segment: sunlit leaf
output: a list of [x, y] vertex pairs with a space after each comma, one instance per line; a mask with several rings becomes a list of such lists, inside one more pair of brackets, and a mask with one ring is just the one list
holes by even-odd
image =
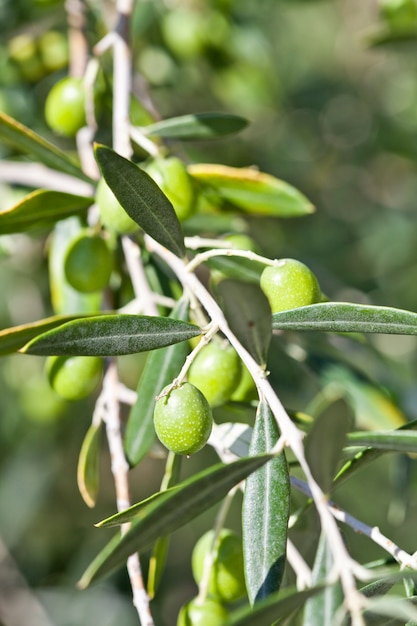
[[26, 345], [21, 351], [29, 354], [44, 355], [62, 355], [113, 356], [130, 354], [152, 350], [190, 339], [201, 334], [201, 330], [196, 326], [182, 321], [159, 317], [131, 315], [103, 315], [86, 319], [72, 321], [62, 325], [37, 337]]
[[230, 328], [242, 344], [260, 365], [265, 364], [272, 333], [271, 318], [271, 310], [268, 300], [259, 285], [228, 279], [219, 282], [216, 288], [222, 308]]
[[273, 328], [284, 330], [313, 331], [375, 333], [417, 335], [417, 313], [405, 310], [381, 306], [365, 305], [349, 303], [325, 302], [273, 314]]
[[[335, 613], [343, 602], [344, 598], [343, 591], [339, 581], [333, 585], [324, 588], [322, 592], [307, 600], [305, 607], [303, 626], [333, 626], [335, 623]], [[331, 576], [334, 565], [333, 555], [328, 542], [327, 536], [322, 532], [317, 549], [316, 556], [312, 572], [312, 585], [315, 586], [326, 581]]]
[[178, 256], [182, 257], [186, 254], [181, 226], [171, 203], [150, 176], [132, 162], [122, 157], [108, 147], [98, 145], [95, 149], [96, 158], [104, 178], [118, 200], [130, 217], [150, 236]]
[[0, 112], [0, 141], [5, 142], [23, 152], [33, 156], [42, 163], [56, 170], [75, 176], [84, 180], [90, 179], [83, 173], [81, 169], [68, 155], [22, 124], [4, 113]]
[[[153, 352], [148, 357], [137, 388], [137, 399], [130, 412], [125, 433], [125, 449], [127, 457], [131, 466], [136, 466], [152, 447], [156, 437], [153, 422], [153, 415], [155, 404], [155, 398], [165, 386], [172, 382], [179, 372], [189, 351], [189, 345], [185, 342], [181, 342]], [[172, 312], [171, 318], [178, 319], [185, 321], [188, 317], [188, 303], [185, 299], [180, 301]]]
[[349, 405], [342, 399], [336, 401], [328, 407], [315, 419], [305, 442], [305, 448], [306, 458], [314, 478], [325, 493], [329, 493], [337, 470], [339, 465], [343, 448], [346, 442], [346, 437], [353, 424], [353, 415]]
[[210, 164], [193, 164], [188, 167], [188, 172], [201, 183], [215, 189], [223, 199], [247, 213], [257, 215], [267, 215], [279, 217], [293, 217], [305, 215], [314, 211], [313, 205], [302, 193], [287, 183], [270, 175], [251, 168], [235, 168], [222, 165]]
[[[104, 560], [101, 554], [93, 561], [84, 574], [79, 584], [83, 588], [87, 587], [92, 581], [123, 565], [129, 555], [136, 551], [141, 551], [150, 547], [156, 539], [171, 533], [211, 507], [223, 498], [230, 490], [234, 486], [271, 459], [271, 455], [263, 455], [259, 457], [241, 459], [228, 465], [218, 464], [198, 473], [177, 486], [165, 492], [160, 492], [157, 497], [147, 505], [139, 507], [139, 517], [135, 506], [111, 517], [111, 523], [133, 521], [132, 527], [120, 540], [116, 547], [110, 552]], [[106, 525], [105, 519], [100, 525]]]
[[164, 120], [142, 128], [143, 131], [149, 136], [156, 136], [166, 138], [172, 138], [184, 140], [209, 139], [214, 139], [221, 136], [238, 132], [248, 125], [248, 120], [242, 117], [231, 114], [219, 112], [209, 112], [207, 113], [190, 114]]
[[77, 471], [77, 482], [80, 493], [85, 503], [90, 507], [94, 507], [96, 502], [99, 488], [99, 464], [100, 442], [101, 427], [102, 423], [90, 425], [82, 444], [79, 456]]
[[93, 199], [87, 197], [74, 195], [57, 191], [47, 190], [40, 189], [30, 193], [15, 205], [1, 212], [0, 213], [0, 234], [4, 234], [22, 232], [36, 228], [48, 228], [55, 222], [62, 219], [85, 210], [92, 204]]
[[[286, 559], [286, 550], [290, 504], [290, 486], [287, 462], [284, 451], [269, 463], [250, 475], [246, 480], [242, 512], [242, 521], [245, 575], [249, 600], [252, 605], [278, 591], [282, 580]], [[279, 432], [273, 415], [268, 405], [261, 401], [258, 409], [249, 454], [256, 455], [269, 452], [279, 439]]]

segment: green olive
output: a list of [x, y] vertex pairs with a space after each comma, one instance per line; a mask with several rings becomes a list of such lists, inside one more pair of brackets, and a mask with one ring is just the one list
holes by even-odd
[[113, 259], [112, 254], [103, 238], [97, 235], [88, 234], [88, 231], [83, 231], [71, 241], [65, 254], [64, 267], [65, 275], [68, 282], [73, 288], [82, 293], [87, 293], [102, 290], [108, 285], [113, 266]]
[[266, 266], [261, 275], [260, 282], [261, 287], [268, 299], [273, 313], [313, 304], [321, 301], [321, 291], [317, 279], [311, 270], [305, 265], [299, 261], [294, 259], [281, 259], [272, 266]]
[[82, 78], [70, 77], [66, 77], [55, 84], [50, 91], [46, 99], [45, 106], [45, 117], [48, 124], [52, 130], [61, 135], [71, 137], [75, 136], [78, 131], [84, 126], [86, 121], [85, 114], [85, 96]]
[[177, 626], [223, 626], [223, 625], [228, 617], [228, 612], [224, 606], [214, 598], [207, 598], [201, 603], [198, 598], [194, 598], [183, 606], [180, 610], [177, 622]]
[[258, 395], [255, 383], [249, 371], [246, 366], [242, 364], [242, 371], [240, 380], [230, 399], [236, 402], [249, 402], [257, 399]]
[[49, 356], [46, 361], [46, 371], [51, 387], [63, 398], [70, 400], [76, 400], [84, 398], [91, 394], [95, 390], [99, 384], [102, 376], [103, 365], [101, 357], [91, 356]]
[[184, 455], [191, 455], [204, 447], [211, 433], [213, 422], [212, 411], [204, 395], [193, 385], [187, 382], [165, 394], [168, 388], [164, 389], [155, 404], [154, 415], [154, 424], [156, 433], [163, 445], [173, 452]]
[[167, 158], [154, 158], [146, 167], [146, 171], [157, 184], [172, 204], [179, 220], [184, 220], [191, 216], [194, 212], [196, 207], [195, 200], [195, 192], [192, 180], [182, 160], [176, 157], [171, 157]]
[[241, 361], [238, 355], [232, 346], [213, 340], [198, 353], [189, 370], [188, 375], [188, 381], [200, 389], [212, 407], [216, 407], [221, 405], [228, 401], [238, 385], [241, 377]]
[[[246, 593], [243, 560], [242, 540], [234, 531], [227, 529], [222, 529], [217, 537], [213, 553], [213, 562], [210, 574], [208, 592], [223, 602], [233, 602], [243, 597]], [[192, 570], [195, 581], [199, 585], [203, 578], [206, 557], [211, 549], [214, 535], [214, 531], [210, 530], [201, 537], [195, 546], [192, 555]]]
[[101, 178], [97, 186], [95, 199], [99, 208], [101, 221], [104, 226], [110, 231], [120, 234], [129, 234], [135, 232], [139, 228], [137, 223], [131, 218], [123, 208], [104, 179], [105, 178]]

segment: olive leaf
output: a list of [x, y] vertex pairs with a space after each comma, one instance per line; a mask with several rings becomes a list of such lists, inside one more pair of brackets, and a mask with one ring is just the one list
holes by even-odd
[[[242, 512], [242, 520], [244, 555], [245, 574], [249, 599], [252, 605], [278, 591], [282, 580], [286, 559], [286, 548], [290, 507], [290, 486], [288, 469], [285, 453], [281, 452], [269, 463], [250, 475], [246, 480]], [[275, 419], [269, 407], [264, 401], [259, 404], [249, 452], [250, 456], [270, 451], [279, 439], [279, 433]]]
[[55, 222], [62, 219], [85, 210], [92, 204], [93, 200], [92, 198], [51, 190], [39, 189], [28, 194], [16, 204], [3, 211], [0, 212], [0, 234], [24, 232], [31, 229], [49, 228]]
[[142, 128], [143, 132], [150, 136], [155, 136], [170, 139], [192, 140], [201, 139], [212, 139], [237, 132], [248, 126], [248, 120], [242, 117], [227, 113], [221, 112], [208, 112], [180, 116], [166, 119], [148, 126]]
[[95, 155], [101, 171], [107, 183], [122, 206], [132, 219], [150, 236], [179, 257], [184, 257], [185, 253], [184, 239], [181, 227], [172, 204], [149, 175], [132, 162], [122, 157], [106, 146], [96, 145], [95, 150]]
[[28, 354], [45, 355], [113, 356], [130, 354], [148, 351], [191, 339], [201, 334], [200, 328], [192, 324], [168, 318], [146, 316], [114, 314], [97, 316], [86, 319], [81, 319], [66, 323], [57, 328], [40, 335], [28, 343], [21, 351]]
[[81, 167], [65, 153], [36, 133], [16, 120], [10, 117], [4, 113], [0, 112], [0, 141], [3, 141], [23, 152], [35, 156], [42, 163], [55, 169], [88, 181], [91, 181], [82, 171]]

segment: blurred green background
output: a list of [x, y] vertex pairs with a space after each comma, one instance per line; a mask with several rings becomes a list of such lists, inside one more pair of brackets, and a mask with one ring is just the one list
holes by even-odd
[[[132, 37], [136, 71], [135, 88], [140, 96], [139, 72], [149, 82], [155, 106], [164, 117], [209, 110], [225, 110], [248, 117], [252, 125], [238, 136], [222, 141], [172, 146], [190, 161], [217, 162], [235, 166], [254, 166], [296, 185], [318, 208], [313, 216], [296, 220], [249, 219], [246, 226], [264, 254], [273, 258], [291, 256], [306, 262], [318, 275], [323, 290], [331, 300], [379, 304], [417, 311], [417, 68], [415, 35], [386, 45], [370, 46], [371, 37], [385, 28], [375, 0], [179, 0], [175, 2], [137, 2]], [[114, 492], [106, 447], [103, 452], [101, 493], [96, 510], [87, 510], [76, 487], [77, 456], [95, 401], [66, 403], [54, 395], [44, 378], [42, 358], [17, 355], [0, 360], [0, 537], [14, 559], [14, 566], [0, 562], [0, 575], [10, 583], [17, 568], [36, 593], [55, 626], [99, 623], [103, 626], [129, 626], [137, 623], [124, 571], [82, 593], [75, 590], [76, 579], [110, 535], [92, 525], [114, 511]], [[358, 425], [367, 428], [398, 427], [405, 419], [417, 419], [416, 338], [377, 335], [358, 342], [351, 338], [289, 335], [274, 341], [270, 354], [271, 377], [285, 405], [294, 410], [307, 410], [323, 386], [337, 383], [354, 409]], [[43, 107], [49, 87], [67, 72], [66, 28], [63, 2], [50, 0], [0, 0], [0, 108], [67, 150], [75, 150], [74, 143], [53, 136], [44, 122]], [[338, 492], [336, 501], [368, 524], [376, 525], [406, 550], [414, 552], [417, 515], [415, 461], [395, 455], [385, 457]], [[50, 315], [46, 257], [47, 237], [15, 235], [0, 237], [0, 322], [2, 329]], [[159, 596], [153, 603], [157, 625], [172, 626], [179, 606], [196, 592], [189, 568], [192, 545], [211, 524], [215, 509], [175, 534]], [[164, 461], [157, 457], [148, 459], [132, 472], [133, 499], [144, 498], [159, 487]], [[102, 13], [111, 21], [112, 3], [93, 1], [88, 36], [92, 45], [105, 30]], [[385, 556], [378, 547], [346, 530], [346, 537], [354, 556], [363, 562]], [[134, 389], [144, 358], [121, 358], [122, 379]], [[298, 526], [292, 535], [309, 559], [314, 545], [308, 524]], [[0, 180], [0, 210], [19, 198], [24, 190]], [[183, 463], [184, 476], [216, 459], [210, 449]], [[239, 496], [227, 522], [239, 531]], [[0, 159], [18, 158], [10, 149], [0, 144]]]

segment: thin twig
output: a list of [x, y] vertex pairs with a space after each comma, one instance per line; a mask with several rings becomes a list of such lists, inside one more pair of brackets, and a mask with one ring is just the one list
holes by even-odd
[[64, 173], [59, 172], [37, 163], [28, 163], [2, 160], [0, 171], [0, 181], [22, 185], [38, 189], [43, 188], [87, 197], [94, 195], [94, 188], [91, 184], [80, 179]]
[[[119, 384], [116, 362], [112, 360], [109, 364], [107, 372], [103, 382], [103, 392], [106, 398], [106, 409], [105, 419], [107, 436], [111, 457], [111, 468], [114, 479], [116, 492], [117, 510], [122, 511], [131, 506], [128, 474], [129, 466], [125, 457], [121, 430], [118, 398]], [[127, 567], [133, 594], [133, 603], [137, 610], [139, 617], [142, 626], [154, 626], [149, 604], [149, 599], [145, 588], [138, 553], [130, 555], [127, 561]], [[129, 529], [131, 524], [123, 524], [120, 529], [123, 536]]]

